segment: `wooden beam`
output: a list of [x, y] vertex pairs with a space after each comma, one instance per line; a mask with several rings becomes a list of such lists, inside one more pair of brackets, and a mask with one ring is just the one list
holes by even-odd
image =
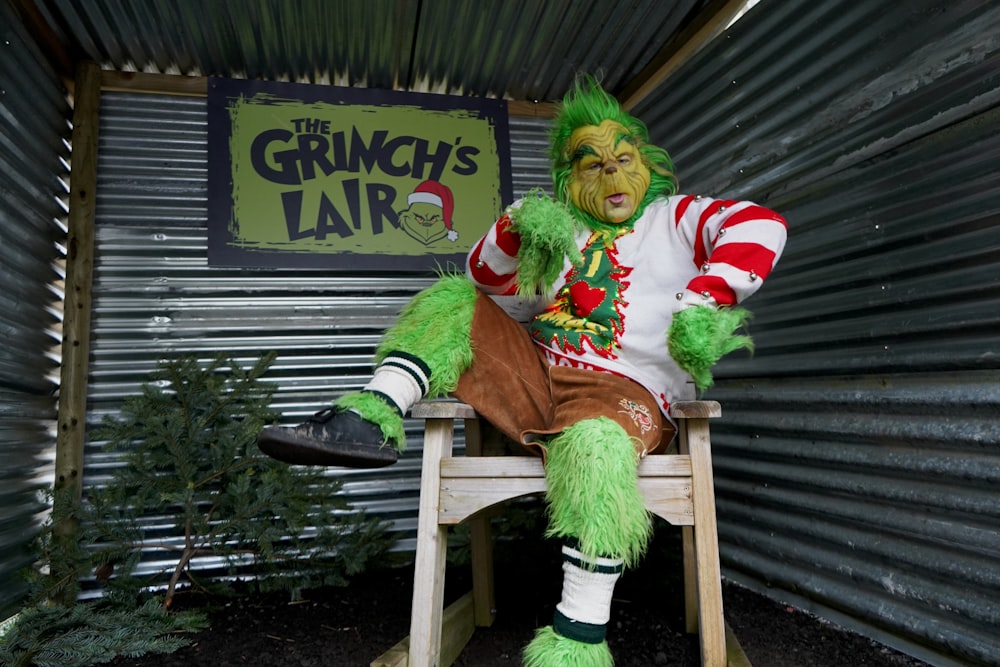
[[[447, 607], [442, 614], [441, 660], [438, 667], [447, 667], [453, 664], [460, 655], [475, 631], [473, 607], [473, 593], [469, 592]], [[410, 640], [409, 635], [370, 663], [370, 667], [407, 667]]]
[[725, 623], [725, 637], [726, 651], [727, 667], [753, 667], [750, 661], [728, 623]]
[[512, 116], [546, 118], [553, 118], [558, 114], [559, 104], [550, 102], [535, 102], [511, 100], [507, 102], [508, 110], [508, 114]]
[[421, 419], [476, 419], [475, 409], [466, 404], [449, 400], [426, 400], [416, 403], [410, 410], [410, 417]]
[[[100, 69], [95, 63], [85, 62], [78, 67], [75, 81], [65, 288], [63, 321], [62, 357], [56, 441], [55, 474], [56, 503], [75, 503], [81, 496], [82, 488], [86, 417], [94, 252], [94, 231], [100, 86]], [[52, 526], [57, 539], [72, 541], [79, 528], [73, 520], [63, 520]], [[52, 570], [59, 570], [60, 563], [51, 563]]]
[[76, 77], [73, 120], [69, 207], [60, 391], [58, 409], [58, 425], [56, 459], [56, 487], [82, 489], [82, 470], [87, 390], [94, 253], [94, 232], [98, 130], [100, 95], [100, 70], [94, 62], [80, 64]]
[[716, 0], [702, 11], [691, 24], [657, 54], [646, 69], [624, 87], [618, 97], [624, 109], [630, 110], [650, 95], [672, 74], [724, 31], [746, 6], [746, 0]]
[[101, 88], [106, 91], [164, 94], [184, 96], [207, 96], [208, 77], [200, 76], [187, 76], [114, 71], [104, 70], [102, 74]]
[[702, 419], [717, 418], [721, 417], [721, 405], [715, 401], [693, 400], [691, 401], [679, 401], [671, 404], [669, 412], [670, 416], [679, 419]]

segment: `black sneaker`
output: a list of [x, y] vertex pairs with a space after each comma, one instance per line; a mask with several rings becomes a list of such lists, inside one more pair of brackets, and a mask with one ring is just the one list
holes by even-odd
[[273, 458], [290, 464], [371, 468], [384, 467], [397, 462], [397, 451], [390, 443], [386, 443], [380, 427], [354, 412], [333, 408], [327, 408], [315, 414], [302, 424], [295, 427], [267, 427], [258, 437], [258, 445], [261, 451]]

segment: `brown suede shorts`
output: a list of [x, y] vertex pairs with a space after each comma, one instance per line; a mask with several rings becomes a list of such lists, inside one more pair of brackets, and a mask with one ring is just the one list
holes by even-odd
[[641, 457], [667, 448], [675, 433], [673, 425], [665, 419], [652, 396], [644, 387], [626, 378], [609, 373], [550, 365], [523, 326], [512, 318], [485, 294], [479, 292], [472, 326], [473, 364], [462, 376], [454, 395], [460, 400], [471, 405], [498, 430], [538, 455], [544, 456], [544, 439], [584, 419], [606, 417], [620, 424], [632, 438]]

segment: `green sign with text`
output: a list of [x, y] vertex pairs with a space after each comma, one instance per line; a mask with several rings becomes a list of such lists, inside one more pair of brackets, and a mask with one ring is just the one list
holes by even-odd
[[209, 88], [209, 265], [219, 266], [282, 267], [385, 271], [421, 271], [460, 266], [472, 244], [489, 229], [511, 198], [508, 127], [505, 101], [357, 88], [211, 78]]

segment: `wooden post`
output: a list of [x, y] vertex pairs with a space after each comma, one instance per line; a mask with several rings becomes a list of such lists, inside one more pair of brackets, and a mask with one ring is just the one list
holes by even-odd
[[[495, 602], [492, 534], [489, 513], [469, 519], [471, 564], [473, 584], [475, 624], [480, 627], [490, 627], [495, 619]], [[466, 455], [478, 457], [483, 455], [482, 436], [479, 419], [464, 419], [466, 438]]]
[[[691, 459], [695, 521], [693, 537], [696, 567], [696, 578], [699, 604], [698, 611], [698, 627], [701, 649], [702, 664], [706, 667], [725, 667], [727, 662], [718, 542], [709, 428], [709, 418], [718, 415], [718, 404], [705, 402], [697, 410], [691, 409], [684, 416], [682, 427], [685, 437], [682, 447], [687, 449]], [[694, 408], [696, 403], [687, 404]], [[676, 415], [680, 410], [671, 413]]]
[[[441, 460], [452, 456], [454, 422], [456, 418], [473, 419], [476, 413], [470, 406], [449, 402], [428, 401], [416, 404], [410, 412], [413, 417], [426, 419], [422, 463], [414, 585], [409, 643], [409, 667], [439, 667], [442, 663], [442, 614], [448, 526], [438, 523], [441, 476]], [[471, 629], [460, 644], [462, 647], [471, 635]]]
[[[83, 462], [85, 435], [94, 250], [95, 193], [97, 178], [97, 154], [101, 75], [99, 67], [94, 62], [84, 62], [77, 69], [74, 90], [74, 102], [66, 270], [62, 333], [62, 358], [58, 410], [55, 467], [56, 503], [76, 503], [82, 494]], [[52, 526], [57, 540], [75, 540], [78, 529], [75, 520], [63, 520]], [[60, 563], [50, 563], [54, 574], [59, 572]]]
[[409, 667], [437, 667], [440, 663], [441, 638], [445, 560], [447, 544], [447, 526], [438, 525], [438, 494], [440, 487], [440, 458], [452, 456], [453, 418], [430, 418], [426, 421], [418, 519], [418, 540], [416, 553], [414, 586], [411, 615]]

